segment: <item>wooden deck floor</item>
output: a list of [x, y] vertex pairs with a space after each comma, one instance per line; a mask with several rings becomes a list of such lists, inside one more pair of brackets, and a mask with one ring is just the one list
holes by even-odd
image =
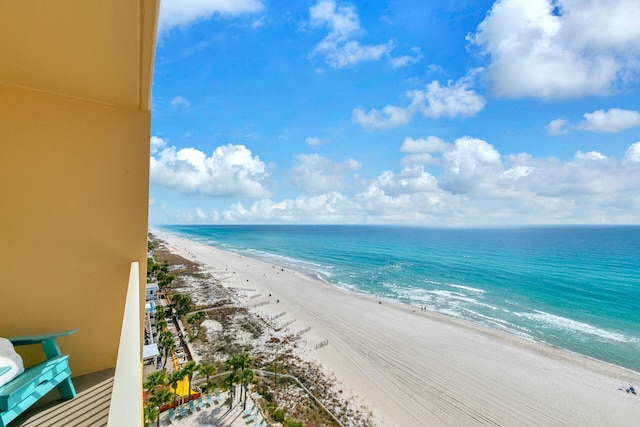
[[9, 427], [65, 427], [106, 426], [108, 417], [113, 381], [113, 371], [109, 370], [72, 379], [78, 395], [73, 400], [61, 401], [55, 389], [47, 396], [11, 423]]

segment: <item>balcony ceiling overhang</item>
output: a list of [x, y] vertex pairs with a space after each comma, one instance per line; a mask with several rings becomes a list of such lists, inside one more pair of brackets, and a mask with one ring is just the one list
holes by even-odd
[[0, 4], [0, 84], [7, 84], [115, 106], [149, 111], [159, 0], [67, 0], [53, 1], [31, 0], [3, 0]]

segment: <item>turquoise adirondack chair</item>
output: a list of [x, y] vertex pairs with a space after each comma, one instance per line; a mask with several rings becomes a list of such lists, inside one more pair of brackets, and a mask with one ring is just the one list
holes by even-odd
[[76, 329], [61, 332], [46, 334], [15, 337], [9, 339], [14, 346], [41, 344], [47, 360], [37, 365], [27, 368], [22, 374], [0, 387], [0, 427], [4, 427], [56, 386], [62, 399], [66, 400], [74, 398], [76, 394], [71, 378], [71, 373], [68, 362], [68, 354], [63, 356], [57, 343], [56, 338], [70, 335], [78, 331]]

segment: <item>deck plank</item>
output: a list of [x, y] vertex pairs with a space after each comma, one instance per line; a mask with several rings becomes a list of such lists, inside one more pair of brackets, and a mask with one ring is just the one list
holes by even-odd
[[62, 401], [58, 404], [35, 415], [21, 425], [23, 427], [74, 427], [97, 426], [106, 426], [108, 417], [113, 382], [113, 378], [111, 377], [79, 393], [74, 399], [66, 401]]

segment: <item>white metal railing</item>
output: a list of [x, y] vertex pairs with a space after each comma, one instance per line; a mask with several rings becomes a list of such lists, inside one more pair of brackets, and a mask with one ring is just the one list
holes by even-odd
[[142, 384], [142, 360], [140, 347], [141, 343], [140, 324], [140, 303], [139, 266], [138, 262], [132, 262], [131, 265], [123, 319], [118, 351], [115, 374], [108, 419], [108, 427], [139, 427], [143, 425]]

